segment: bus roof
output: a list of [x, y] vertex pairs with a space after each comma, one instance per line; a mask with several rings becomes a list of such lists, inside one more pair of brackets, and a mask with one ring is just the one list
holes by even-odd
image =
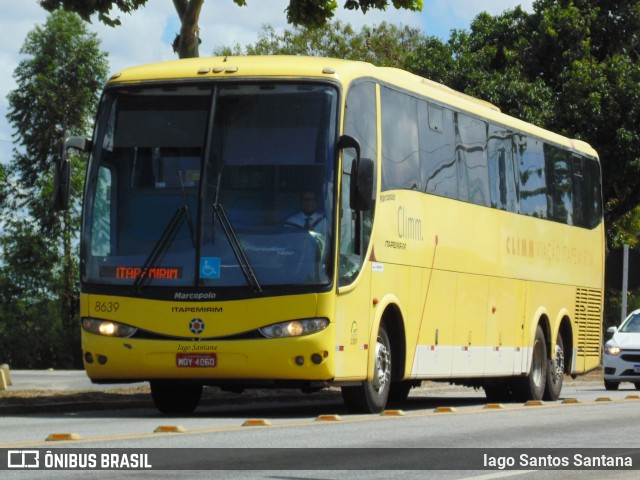
[[562, 136], [500, 112], [499, 108], [487, 102], [454, 90], [444, 85], [397, 68], [380, 67], [364, 62], [331, 58], [330, 57], [284, 56], [237, 56], [203, 57], [162, 62], [129, 68], [115, 74], [110, 78], [109, 83], [134, 82], [204, 78], [301, 78], [332, 78], [339, 81], [345, 86], [355, 79], [364, 77], [376, 79], [384, 84], [393, 85], [427, 98], [436, 102], [483, 118], [506, 127], [536, 136], [543, 139], [566, 147], [577, 152], [598, 158], [596, 151], [586, 142]]

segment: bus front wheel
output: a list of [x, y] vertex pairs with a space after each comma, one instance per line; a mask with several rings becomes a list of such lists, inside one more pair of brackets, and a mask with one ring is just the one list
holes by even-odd
[[175, 383], [158, 381], [150, 381], [151, 394], [154, 404], [159, 411], [165, 414], [190, 414], [196, 409], [201, 397], [203, 385], [184, 385]]
[[535, 400], [542, 400], [545, 391], [547, 375], [547, 370], [549, 362], [547, 356], [547, 352], [545, 339], [542, 327], [538, 325], [536, 331], [532, 353], [531, 367], [527, 376], [514, 379], [512, 387], [515, 399], [522, 401]]
[[391, 344], [384, 325], [381, 325], [378, 334], [375, 348], [374, 365], [374, 374], [371, 381], [366, 381], [357, 386], [342, 387], [342, 394], [345, 405], [350, 412], [357, 413], [378, 413], [382, 411], [386, 405], [391, 386]]

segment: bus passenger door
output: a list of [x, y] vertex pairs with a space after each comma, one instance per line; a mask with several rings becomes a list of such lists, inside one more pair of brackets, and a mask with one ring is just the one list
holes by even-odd
[[352, 210], [350, 203], [351, 175], [351, 164], [356, 159], [349, 155], [350, 151], [346, 150], [343, 153], [343, 164], [340, 208], [339, 213], [338, 279], [339, 285], [336, 306], [336, 378], [340, 380], [362, 380], [366, 377], [373, 305], [370, 300], [371, 290], [371, 268], [366, 268], [371, 263], [365, 258], [371, 236], [373, 212]]
[[361, 159], [368, 159], [373, 162], [373, 173], [371, 199], [371, 208], [360, 211], [351, 203], [352, 171], [352, 167], [357, 155], [356, 149], [348, 146], [342, 148], [340, 199], [338, 211], [338, 293], [336, 301], [336, 378], [342, 380], [362, 380], [366, 378], [373, 307], [371, 300], [371, 270], [367, 255], [370, 241], [375, 207], [377, 176], [376, 166], [378, 159], [378, 87], [370, 80], [356, 80], [351, 84], [347, 93], [344, 126], [344, 134], [358, 141]]

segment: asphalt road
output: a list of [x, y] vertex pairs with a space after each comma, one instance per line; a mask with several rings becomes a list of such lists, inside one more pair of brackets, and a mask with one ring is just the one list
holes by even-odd
[[[614, 453], [625, 447], [638, 452], [637, 427], [640, 422], [640, 400], [631, 384], [624, 384], [618, 392], [607, 392], [597, 379], [589, 381], [566, 381], [561, 399], [576, 399], [578, 403], [550, 402], [540, 406], [509, 404], [501, 408], [488, 408], [482, 391], [434, 383], [413, 391], [400, 416], [353, 415], [346, 412], [339, 395], [322, 399], [300, 395], [296, 398], [261, 398], [257, 396], [250, 401], [234, 401], [204, 403], [191, 417], [165, 417], [152, 408], [116, 410], [49, 412], [28, 412], [0, 417], [0, 449], [38, 449], [44, 455], [47, 450], [94, 452], [100, 455], [113, 449], [124, 449], [128, 452], [152, 451], [152, 463], [171, 461], [191, 470], [112, 471], [18, 471], [0, 472], [2, 478], [123, 478], [202, 478], [327, 479], [416, 478], [486, 480], [502, 478], [527, 479], [636, 479], [637, 471], [604, 470], [546, 471], [535, 467], [518, 470], [470, 471], [453, 470], [459, 457], [511, 447], [532, 455], [537, 448], [595, 448]], [[11, 371], [14, 383], [9, 389], [80, 391], [111, 388], [115, 386], [92, 385], [82, 371]], [[416, 458], [403, 459], [401, 455], [414, 454], [416, 448], [438, 448], [440, 455], [450, 455], [450, 470], [389, 470], [388, 464], [404, 466]], [[295, 456], [313, 456], [329, 468], [334, 465], [343, 466], [343, 470], [314, 470], [308, 458]], [[285, 466], [277, 470], [244, 470], [252, 463]], [[77, 434], [76, 440], [48, 441], [50, 434]], [[232, 470], [209, 471], [214, 456]], [[371, 470], [381, 457], [388, 463], [379, 470]], [[245, 425], [251, 419], [262, 419], [265, 424]], [[176, 431], [156, 431], [160, 427], [176, 427]], [[437, 412], [443, 406], [454, 407], [450, 412]], [[383, 449], [372, 455], [368, 449]]]

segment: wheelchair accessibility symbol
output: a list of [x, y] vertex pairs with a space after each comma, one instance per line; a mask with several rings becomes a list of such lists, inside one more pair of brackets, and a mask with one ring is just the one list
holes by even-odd
[[200, 278], [207, 279], [220, 279], [220, 258], [216, 257], [202, 257], [200, 260]]

